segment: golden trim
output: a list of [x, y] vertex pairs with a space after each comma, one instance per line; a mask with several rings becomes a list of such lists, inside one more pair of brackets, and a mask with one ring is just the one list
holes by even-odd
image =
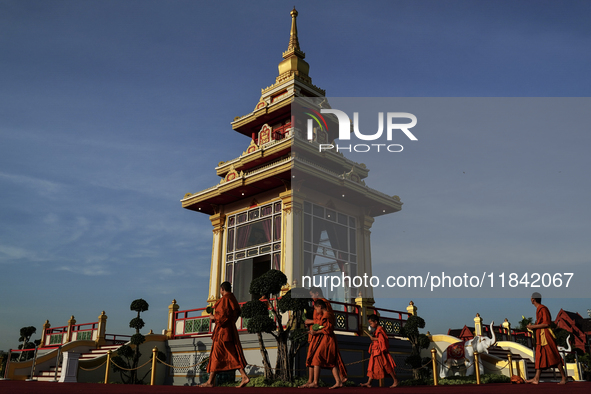
[[[225, 213], [226, 219], [225, 224], [226, 228], [228, 226], [227, 221], [229, 216], [238, 215], [236, 214], [242, 213], [251, 209], [254, 209], [249, 206], [245, 208], [241, 208], [237, 210]], [[258, 203], [257, 207], [261, 208], [260, 207], [282, 201], [280, 198], [273, 197], [273, 200], [267, 200], [264, 202]], [[272, 215], [276, 215], [274, 211]], [[235, 228], [239, 225], [234, 225]]]
[[534, 355], [533, 350], [526, 347], [518, 343], [509, 341], [498, 341], [496, 345], [500, 347], [506, 347], [510, 349], [513, 348], [517, 352], [521, 352], [525, 354], [533, 359]]
[[459, 343], [457, 342], [462, 342], [462, 341], [455, 337], [449, 335], [443, 334], [441, 334], [431, 335], [430, 340], [432, 342], [446, 342], [450, 344]]

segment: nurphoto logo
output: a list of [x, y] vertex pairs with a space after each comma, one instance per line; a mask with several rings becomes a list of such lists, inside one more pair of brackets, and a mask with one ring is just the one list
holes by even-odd
[[[396, 131], [400, 131], [413, 142], [418, 140], [415, 136], [409, 129], [413, 128], [417, 123], [417, 117], [411, 113], [401, 112], [387, 112], [385, 117], [383, 112], [378, 112], [378, 131], [372, 134], [363, 134], [359, 129], [359, 112], [353, 112], [353, 132], [356, 138], [363, 141], [378, 141], [382, 136], [384, 132], [384, 117], [386, 120], [386, 141], [392, 141]], [[307, 120], [307, 136], [308, 140], [314, 140], [314, 121], [321, 130], [328, 131], [328, 126], [326, 121], [322, 114], [333, 114], [337, 119], [339, 127], [339, 141], [351, 141], [351, 122], [349, 116], [343, 111], [336, 109], [320, 109], [320, 112], [307, 108], [310, 112], [304, 113], [312, 118]], [[337, 152], [342, 151], [351, 151], [364, 153], [374, 150], [378, 152], [383, 151], [398, 153], [403, 151], [403, 146], [399, 144], [373, 143], [352, 144], [344, 145], [321, 143], [319, 146], [319, 151], [335, 149]], [[395, 123], [394, 119], [409, 119], [410, 123]]]

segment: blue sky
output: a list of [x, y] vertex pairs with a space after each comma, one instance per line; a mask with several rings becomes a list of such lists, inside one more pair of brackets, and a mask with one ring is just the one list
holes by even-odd
[[[0, 349], [16, 348], [20, 326], [36, 325], [39, 334], [46, 318], [55, 326], [65, 325], [71, 314], [81, 323], [95, 321], [102, 310], [108, 314], [108, 333], [129, 334], [130, 301], [144, 297], [152, 306], [144, 315], [147, 328], [158, 332], [165, 328], [167, 307], [175, 297], [183, 310], [205, 306], [212, 233], [208, 217], [181, 209], [179, 201], [185, 193], [199, 191], [219, 182], [213, 169], [219, 161], [237, 157], [250, 141], [232, 130], [230, 120], [253, 110], [262, 89], [274, 83], [278, 64], [288, 42], [292, 2], [102, 1], [0, 1], [0, 300]], [[590, 89], [591, 4], [583, 1], [431, 2], [423, 1], [315, 2], [297, 1], [299, 38], [314, 83], [335, 97], [588, 97]], [[522, 299], [424, 299], [414, 299], [432, 334], [470, 323], [476, 312], [489, 319], [515, 321], [523, 314], [534, 316], [532, 306]], [[404, 211], [378, 220], [374, 226], [374, 258], [384, 255], [391, 226], [407, 224], [420, 232], [420, 224], [437, 222], [437, 217], [426, 218], [411, 208], [436, 187], [429, 185], [432, 162], [418, 169], [397, 169], [388, 187], [404, 199]], [[542, 223], [541, 227], [574, 240], [568, 247], [585, 254], [590, 231], [588, 221], [570, 222], [574, 211], [588, 219], [589, 205], [576, 198], [565, 216], [560, 216], [560, 201], [551, 207], [561, 225]], [[557, 134], [572, 144], [561, 146], [560, 157], [567, 169], [588, 168], [589, 160], [579, 152], [590, 143], [586, 136], [560, 129]], [[579, 171], [565, 171], [561, 187], [579, 196], [589, 195], [588, 179]], [[551, 299], [547, 303], [554, 315], [562, 308], [585, 314], [591, 303], [588, 299]], [[454, 225], [478, 229], [480, 216], [463, 212]], [[519, 193], [525, 176], [500, 185], [505, 195]], [[503, 247], [503, 223], [499, 221], [489, 230], [492, 241]], [[546, 152], [531, 149], [520, 155], [537, 163]], [[427, 246], [441, 242], [431, 231], [423, 232], [421, 242]], [[396, 243], [402, 259], [414, 254], [406, 242]], [[550, 238], [528, 241], [531, 250], [548, 246]], [[507, 199], [514, 210], [527, 203], [527, 192], [522, 199]], [[408, 298], [387, 301], [391, 308], [404, 309]], [[373, 168], [367, 183], [379, 189], [380, 182], [371, 180], [381, 172]], [[475, 189], [487, 181], [465, 180]], [[448, 247], [463, 248], [458, 239]]]

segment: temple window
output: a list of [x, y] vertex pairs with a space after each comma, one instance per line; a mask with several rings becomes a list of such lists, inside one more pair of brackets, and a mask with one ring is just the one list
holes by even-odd
[[[356, 222], [355, 218], [332, 209], [323, 207], [309, 202], [304, 202], [304, 275], [313, 277], [313, 283], [324, 283], [324, 277], [340, 276], [344, 274], [351, 277], [357, 275]], [[351, 289], [342, 287], [332, 290], [321, 286], [327, 298], [338, 301], [345, 301], [356, 296]]]
[[227, 220], [226, 243], [226, 262], [225, 279], [233, 284], [234, 292], [239, 302], [250, 300], [249, 287], [251, 281], [270, 269], [280, 269], [281, 257], [281, 225], [282, 221], [281, 202], [275, 202], [249, 209], [249, 210], [228, 216]]

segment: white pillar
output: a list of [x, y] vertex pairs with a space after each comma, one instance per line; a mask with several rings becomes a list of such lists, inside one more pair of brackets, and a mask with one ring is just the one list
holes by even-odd
[[[359, 242], [358, 243], [358, 258], [361, 258], [361, 264], [359, 268], [358, 275], [367, 274], [370, 278], [372, 275], [371, 248], [371, 241], [370, 237], [371, 233], [370, 228], [372, 227], [374, 220], [372, 217], [363, 215], [362, 218], [362, 222], [357, 224], [357, 230]], [[370, 286], [363, 289], [363, 298], [372, 299], [373, 301], [373, 288]]]
[[63, 358], [61, 374], [59, 382], [77, 382], [78, 360], [79, 362], [80, 353], [72, 352], [66, 352], [63, 354]]
[[210, 220], [214, 226], [213, 233], [212, 253], [211, 262], [210, 279], [208, 299], [207, 302], [215, 302], [219, 297], [219, 289], [220, 285], [223, 281], [222, 276], [224, 269], [223, 265], [225, 260], [224, 257], [223, 245], [224, 245], [223, 239], [224, 235], [223, 227], [225, 220], [225, 216], [218, 213], [210, 216]]
[[289, 286], [293, 288], [294, 282], [301, 287], [301, 277], [302, 269], [301, 269], [303, 258], [302, 254], [303, 248], [302, 222], [303, 218], [303, 204], [300, 197], [296, 200], [293, 190], [289, 190], [279, 195], [282, 200], [283, 207], [282, 214], [282, 250], [281, 269], [287, 277]]

